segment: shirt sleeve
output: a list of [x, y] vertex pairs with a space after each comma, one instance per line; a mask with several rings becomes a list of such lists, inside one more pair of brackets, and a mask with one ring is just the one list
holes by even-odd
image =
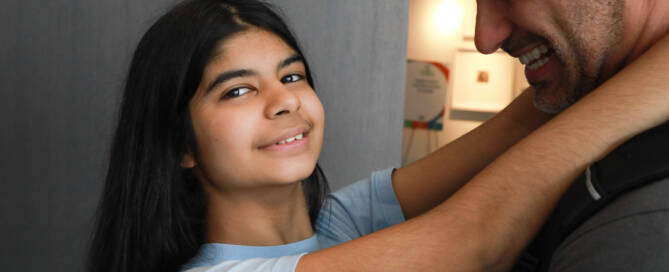
[[328, 196], [316, 222], [316, 230], [322, 248], [327, 248], [371, 233], [399, 223], [405, 220], [398, 200], [392, 186], [391, 176], [394, 169], [390, 168], [372, 173], [371, 177], [352, 184]]
[[236, 260], [226, 261], [213, 266], [199, 267], [187, 270], [185, 272], [279, 272], [294, 271], [301, 257], [305, 255], [306, 253], [294, 256], [287, 256], [276, 258], [258, 258], [243, 260]]

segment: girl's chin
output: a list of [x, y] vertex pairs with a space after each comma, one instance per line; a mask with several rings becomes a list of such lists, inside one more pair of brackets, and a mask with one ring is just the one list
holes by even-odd
[[276, 163], [271, 166], [262, 168], [265, 175], [275, 181], [282, 183], [291, 183], [304, 180], [309, 177], [314, 170], [316, 166], [315, 162], [293, 162], [289, 164]]
[[315, 166], [309, 168], [305, 167], [295, 167], [279, 169], [266, 169], [269, 170], [275, 170], [268, 173], [268, 176], [271, 176], [273, 181], [274, 180], [279, 183], [288, 184], [301, 181], [309, 177], [313, 173]]

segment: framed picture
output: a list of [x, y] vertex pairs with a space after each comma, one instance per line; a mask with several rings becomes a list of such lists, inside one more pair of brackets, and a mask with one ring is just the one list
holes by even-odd
[[509, 104], [512, 100], [514, 96], [514, 59], [503, 53], [495, 53], [488, 55], [484, 55], [470, 48], [460, 48], [456, 54], [454, 65], [453, 88], [453, 93], [451, 101], [451, 106], [452, 110], [487, 112], [498, 112]]

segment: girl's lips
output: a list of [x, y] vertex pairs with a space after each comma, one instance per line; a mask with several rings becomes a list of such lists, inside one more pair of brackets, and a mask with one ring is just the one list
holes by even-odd
[[273, 138], [261, 141], [261, 144], [257, 145], [261, 149], [274, 145], [282, 141], [301, 134], [305, 136], [310, 132], [312, 125], [309, 124], [299, 125], [299, 126], [288, 129], [283, 130], [283, 131]]
[[261, 150], [270, 151], [287, 151], [298, 150], [306, 147], [309, 143], [309, 132], [304, 132], [303, 135], [302, 139], [296, 139], [293, 141], [289, 143], [279, 144], [274, 144], [266, 146], [260, 148]]

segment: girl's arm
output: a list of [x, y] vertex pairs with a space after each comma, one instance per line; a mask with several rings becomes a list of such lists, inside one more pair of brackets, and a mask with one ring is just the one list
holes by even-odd
[[553, 116], [537, 110], [533, 105], [534, 95], [534, 90], [530, 88], [525, 91], [501, 112], [480, 126], [445, 146], [417, 161], [393, 172], [392, 180], [394, 188], [405, 218], [409, 219], [419, 215], [438, 205], [450, 196], [511, 146], [551, 118]]
[[665, 86], [669, 66], [663, 64], [669, 57], [669, 38], [664, 38], [641, 57], [607, 82], [502, 154], [447, 200], [425, 213], [403, 223], [333, 247], [303, 256], [296, 268], [297, 272], [332, 271], [499, 271], [509, 268], [518, 254], [536, 233], [560, 196], [577, 176], [589, 165], [631, 137], [669, 119], [669, 91]]

